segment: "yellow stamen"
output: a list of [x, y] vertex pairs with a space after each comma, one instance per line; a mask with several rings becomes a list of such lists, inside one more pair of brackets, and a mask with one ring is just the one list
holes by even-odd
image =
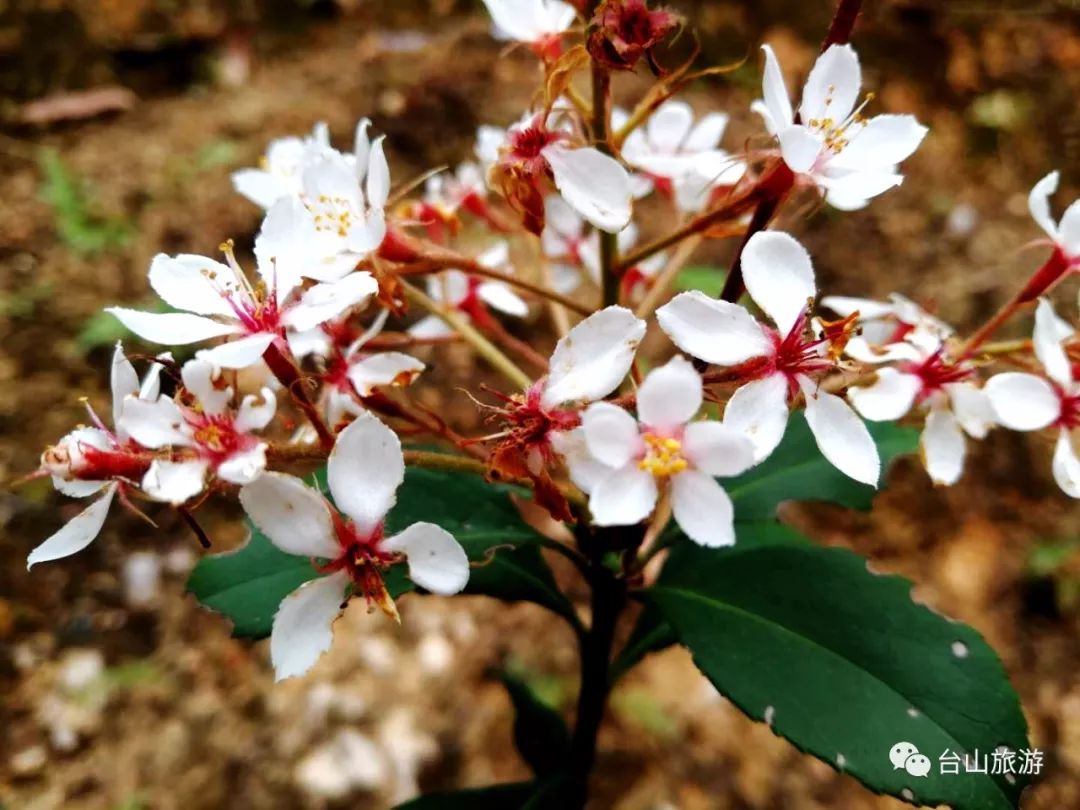
[[642, 437], [646, 445], [646, 454], [639, 462], [639, 468], [649, 472], [658, 477], [669, 477], [686, 470], [689, 465], [687, 461], [681, 454], [682, 447], [681, 442], [676, 439], [657, 436], [647, 432]]

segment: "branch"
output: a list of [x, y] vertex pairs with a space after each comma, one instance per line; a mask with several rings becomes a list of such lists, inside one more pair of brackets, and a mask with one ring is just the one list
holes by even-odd
[[406, 297], [410, 300], [441, 319], [449, 326], [456, 331], [494, 368], [519, 389], [525, 390], [532, 384], [532, 380], [522, 371], [493, 344], [471, 325], [466, 318], [454, 311], [442, 306], [412, 285], [403, 282], [402, 288]]

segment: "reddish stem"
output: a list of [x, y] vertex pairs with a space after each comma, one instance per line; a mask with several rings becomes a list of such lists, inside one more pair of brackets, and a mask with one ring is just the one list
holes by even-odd
[[759, 200], [739, 247], [725, 282], [720, 299], [735, 303], [745, 290], [742, 272], [742, 254], [748, 241], [757, 233], [766, 228], [794, 184], [795, 176], [784, 162], [780, 162], [774, 169], [762, 178], [757, 188], [759, 192]]
[[328, 450], [334, 447], [335, 441], [334, 433], [328, 428], [306, 391], [304, 380], [292, 357], [280, 348], [277, 340], [265, 350], [263, 358], [270, 370], [279, 381], [290, 393], [295, 403], [304, 413], [314, 428], [324, 449]]
[[862, 0], [839, 0], [836, 11], [821, 49], [823, 53], [833, 44], [844, 44], [850, 41], [854, 27], [861, 10]]

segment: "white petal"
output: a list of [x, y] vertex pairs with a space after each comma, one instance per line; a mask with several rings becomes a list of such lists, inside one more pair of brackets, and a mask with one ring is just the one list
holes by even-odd
[[754, 463], [762, 461], [778, 446], [783, 437], [789, 416], [787, 401], [788, 387], [786, 378], [780, 374], [773, 374], [758, 380], [745, 384], [735, 391], [726, 405], [723, 417], [723, 424], [732, 427], [750, 440], [754, 446]]
[[121, 421], [122, 430], [143, 447], [154, 449], [170, 446], [187, 446], [191, 443], [182, 414], [171, 399], [164, 397], [152, 402], [129, 396], [125, 401]]
[[[216, 365], [200, 356], [185, 363], [181, 370], [181, 376], [184, 387], [195, 399], [202, 411], [211, 415], [221, 415], [228, 409], [233, 393], [232, 387], [219, 386], [215, 383], [220, 379]], [[163, 408], [163, 413], [170, 413], [170, 418], [175, 419], [179, 412], [174, 415]]]
[[876, 487], [880, 474], [880, 460], [876, 445], [865, 424], [844, 400], [837, 396], [821, 391], [814, 392], [813, 384], [806, 380], [800, 380], [806, 399], [806, 419], [819, 449], [828, 461], [844, 474], [858, 481]]
[[613, 158], [591, 147], [570, 149], [557, 142], [543, 149], [542, 154], [551, 168], [556, 186], [569, 205], [600, 230], [615, 234], [627, 225], [631, 216], [631, 202], [630, 179], [625, 169]]
[[545, 229], [541, 237], [545, 244], [545, 252], [549, 249], [558, 249], [558, 253], [547, 253], [554, 257], [563, 257], [565, 253], [567, 240], [576, 240], [582, 236], [584, 228], [584, 221], [578, 213], [558, 194], [550, 194], [545, 197]]
[[734, 511], [730, 498], [718, 482], [703, 472], [688, 470], [674, 476], [672, 480], [672, 508], [674, 519], [689, 538], [699, 545], [711, 548], [729, 546], [735, 544]]
[[782, 130], [778, 135], [780, 142], [781, 152], [785, 162], [792, 171], [799, 174], [806, 174], [813, 171], [823, 150], [824, 145], [820, 135], [804, 126], [798, 125], [792, 125]]
[[256, 169], [245, 169], [232, 173], [231, 178], [234, 189], [240, 194], [257, 205], [265, 209], [269, 207], [282, 196], [290, 192], [288, 186], [272, 173]]
[[177, 505], [181, 504], [203, 491], [208, 464], [201, 460], [189, 460], [177, 462], [162, 460], [154, 460], [144, 477], [141, 487], [145, 493], [156, 500]]
[[767, 132], [774, 136], [778, 135], [779, 131], [786, 128], [790, 123], [786, 123], [777, 124], [764, 101], [760, 99], [751, 102], [749, 109], [752, 112], [760, 116]]
[[747, 241], [742, 254], [743, 277], [747, 290], [755, 302], [775, 323], [782, 337], [786, 337], [799, 319], [807, 310], [809, 301], [816, 295], [814, 271], [809, 254], [801, 244], [788, 234], [777, 231], [758, 232]]
[[242, 433], [264, 429], [272, 420], [276, 411], [276, 398], [273, 390], [267, 387], [262, 387], [259, 397], [251, 394], [245, 396], [241, 403], [235, 423], [235, 428]]
[[145, 340], [155, 343], [170, 345], [185, 345], [240, 332], [242, 328], [236, 322], [222, 323], [201, 316], [185, 313], [159, 313], [145, 312], [119, 307], [108, 307], [104, 310], [113, 315], [128, 329]]
[[666, 432], [682, 426], [692, 418], [700, 408], [703, 399], [701, 377], [690, 362], [681, 356], [675, 356], [666, 364], [651, 371], [637, 391], [637, 414], [642, 424]]
[[662, 152], [673, 152], [678, 149], [690, 132], [693, 123], [694, 115], [690, 106], [683, 101], [671, 100], [660, 105], [650, 117], [646, 125], [648, 139], [654, 148]]
[[1073, 498], [1080, 498], [1080, 460], [1077, 456], [1069, 431], [1063, 429], [1060, 433], [1055, 448], [1052, 465], [1053, 475], [1060, 488], [1069, 496]]
[[1051, 424], [1059, 418], [1061, 411], [1061, 401], [1053, 386], [1044, 378], [1024, 373], [1008, 372], [993, 376], [987, 381], [984, 390], [1001, 425], [1014, 430], [1025, 431], [1039, 430]]
[[51, 561], [72, 555], [88, 546], [99, 534], [107, 515], [118, 485], [114, 483], [108, 486], [101, 497], [72, 519], [32, 551], [27, 558], [27, 569], [38, 563]]
[[860, 321], [879, 319], [894, 314], [894, 304], [864, 298], [845, 296], [825, 296], [820, 300], [820, 305], [831, 310], [842, 317], [847, 317], [858, 311]]
[[590, 493], [597, 483], [612, 473], [610, 467], [598, 461], [589, 453], [583, 430], [579, 427], [569, 431], [554, 431], [549, 434], [549, 439], [554, 450], [562, 456], [567, 466], [571, 481], [585, 493]]
[[718, 147], [728, 123], [729, 117], [724, 113], [710, 112], [703, 116], [693, 128], [682, 144], [683, 150], [691, 153], [715, 149]]
[[951, 404], [952, 411], [963, 431], [974, 438], [980, 439], [986, 436], [990, 428], [997, 424], [996, 416], [990, 399], [984, 390], [969, 382], [947, 384], [945, 388]]
[[287, 553], [298, 556], [334, 560], [341, 550], [335, 536], [328, 505], [323, 497], [296, 477], [276, 472], [266, 472], [240, 490], [239, 496], [242, 506], [257, 528], [278, 548]]
[[463, 590], [468, 581], [470, 568], [468, 559], [464, 550], [451, 533], [433, 523], [417, 522], [384, 542], [384, 547], [391, 551], [405, 553], [408, 563], [410, 579], [424, 589], [439, 595], [453, 595]]
[[324, 357], [329, 353], [332, 344], [329, 335], [320, 327], [300, 332], [290, 330], [286, 336], [289, 349], [294, 358], [301, 359], [311, 355]]
[[863, 387], [852, 387], [848, 392], [848, 397], [851, 403], [864, 418], [874, 421], [894, 421], [908, 413], [914, 404], [915, 399], [922, 387], [922, 381], [918, 376], [902, 372], [892, 368], [882, 368], [877, 373], [877, 379], [870, 385]]
[[1047, 234], [1052, 239], [1057, 241], [1059, 237], [1058, 227], [1051, 215], [1049, 197], [1056, 192], [1059, 181], [1059, 174], [1056, 170], [1048, 174], [1036, 183], [1029, 194], [1028, 201], [1029, 210], [1034, 220]]
[[946, 408], [933, 408], [927, 416], [925, 427], [920, 440], [921, 451], [928, 474], [935, 483], [943, 485], [953, 485], [962, 475], [965, 452], [965, 441], [958, 423], [951, 412]]
[[683, 454], [694, 468], [713, 476], [728, 477], [738, 475], [750, 468], [755, 462], [755, 448], [753, 442], [741, 431], [729, 424], [713, 421], [699, 421], [688, 424], [683, 436]]
[[910, 115], [879, 115], [869, 120], [860, 128], [854, 127], [848, 144], [837, 154], [829, 160], [830, 169], [837, 168], [864, 170], [888, 170], [908, 157], [916, 150], [929, 130]]
[[765, 120], [770, 133], [776, 135], [782, 129], [790, 126], [793, 121], [794, 116], [791, 103], [779, 64], [772, 49], [769, 45], [763, 45], [762, 49], [765, 54], [765, 64], [763, 74], [763, 100], [768, 116]]
[[757, 321], [741, 306], [709, 297], [697, 290], [679, 294], [657, 311], [657, 320], [661, 328], [680, 349], [707, 362], [725, 366], [736, 365], [752, 358], [767, 355], [772, 351], [772, 344]]
[[409, 335], [418, 338], [437, 338], [447, 336], [453, 334], [454, 330], [442, 319], [434, 315], [430, 315], [421, 319], [407, 329]]
[[1071, 259], [1080, 258], [1080, 199], [1072, 203], [1063, 214], [1059, 225], [1060, 241], [1067, 256]]
[[351, 365], [347, 375], [357, 393], [361, 396], [369, 396], [375, 386], [408, 384], [425, 369], [425, 364], [413, 357], [399, 352], [384, 352], [369, 356]]
[[259, 478], [266, 469], [266, 453], [267, 445], [262, 442], [253, 447], [233, 454], [218, 464], [215, 471], [216, 476], [224, 481], [243, 486], [251, 483]]
[[370, 273], [362, 270], [350, 274], [335, 282], [320, 283], [313, 286], [304, 293], [299, 302], [288, 310], [283, 319], [286, 326], [301, 331], [313, 328], [340, 315], [347, 310], [359, 304], [378, 291], [378, 284]]
[[657, 497], [657, 487], [653, 475], [639, 468], [636, 463], [630, 463], [618, 470], [614, 471], [596, 483], [590, 495], [589, 508], [595, 525], [603, 526], [622, 525], [633, 525], [646, 518], [653, 510]]
[[165, 254], [158, 254], [153, 259], [148, 274], [150, 285], [165, 303], [176, 309], [201, 315], [217, 315], [232, 318], [235, 314], [224, 292], [236, 290], [237, 286], [234, 272], [224, 264], [199, 255], [183, 254], [172, 257]]
[[275, 681], [305, 674], [332, 644], [332, 624], [340, 613], [349, 582], [345, 572], [338, 572], [328, 576], [310, 581], [302, 585], [283, 599], [274, 617], [270, 643], [271, 659], [275, 672]]
[[78, 479], [66, 480], [56, 475], [52, 475], [51, 480], [55, 489], [62, 494], [74, 498], [84, 498], [101, 491], [106, 485], [108, 481], [97, 481]]
[[646, 323], [624, 307], [609, 306], [585, 318], [559, 340], [551, 357], [548, 377], [544, 387], [541, 402], [544, 408], [552, 408], [562, 403], [598, 400], [615, 390], [629, 371], [637, 348], [646, 333]]
[[1073, 382], [1072, 365], [1062, 345], [1063, 341], [1071, 337], [1074, 332], [1073, 328], [1056, 314], [1050, 301], [1042, 297], [1038, 303], [1035, 315], [1035, 325], [1033, 333], [1033, 346], [1036, 355], [1049, 377], [1063, 387], [1068, 388]]
[[114, 428], [119, 426], [125, 398], [129, 396], [138, 396], [140, 387], [138, 377], [132, 365], [124, 353], [121, 342], [117, 340], [112, 360], [110, 378], [110, 385], [111, 389], [113, 422]]
[[478, 296], [488, 305], [500, 312], [517, 317], [525, 317], [528, 313], [528, 304], [509, 287], [506, 283], [490, 281], [481, 283], [477, 290]]
[[903, 177], [897, 173], [885, 171], [861, 171], [846, 174], [840, 177], [831, 177], [819, 178], [819, 182], [826, 190], [826, 202], [833, 207], [844, 211], [857, 210], [865, 206], [871, 198], [875, 197], [903, 183]]
[[847, 119], [853, 108], [861, 86], [861, 71], [857, 55], [851, 46], [833, 44], [817, 60], [808, 77], [804, 87], [800, 109], [800, 114], [803, 121], [831, 119], [836, 126]]
[[847, 356], [860, 362], [877, 364], [881, 363], [908, 360], [917, 362], [926, 358], [925, 353], [915, 346], [905, 340], [897, 343], [893, 343], [883, 346], [871, 345], [864, 337], [856, 336], [851, 338], [845, 347], [844, 351]]
[[378, 526], [395, 503], [397, 490], [404, 478], [405, 466], [399, 439], [393, 431], [371, 414], [364, 414], [349, 425], [339, 434], [328, 463], [328, 481], [330, 492], [338, 508], [354, 520], [362, 533], [369, 533]]
[[582, 428], [589, 451], [595, 459], [612, 468], [620, 468], [629, 463], [639, 451], [641, 443], [637, 421], [623, 409], [613, 404], [605, 402], [597, 402], [589, 406], [582, 414]]
[[368, 205], [381, 210], [384, 206], [389, 195], [390, 185], [390, 176], [388, 164], [385, 157], [383, 144], [385, 136], [379, 136], [371, 145], [367, 163], [366, 183], [365, 188]]

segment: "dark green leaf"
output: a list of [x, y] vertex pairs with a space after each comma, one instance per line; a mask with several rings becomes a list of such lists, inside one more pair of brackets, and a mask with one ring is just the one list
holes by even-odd
[[[875, 490], [846, 476], [829, 463], [818, 449], [802, 411], [792, 415], [781, 443], [766, 460], [741, 476], [721, 482], [735, 503], [736, 521], [767, 520], [774, 518], [779, 504], [786, 501], [825, 501], [861, 510], [870, 509]], [[885, 422], [868, 422], [867, 426], [878, 447], [884, 473], [896, 457], [914, 452], [918, 445], [918, 430]]]
[[[578, 621], [572, 605], [563, 597], [539, 549], [540, 537], [520, 519], [508, 496], [509, 487], [489, 484], [475, 476], [410, 468], [399, 491], [397, 504], [386, 520], [388, 535], [420, 520], [436, 523], [453, 533], [474, 563], [466, 593], [487, 595], [506, 600], [534, 601], [562, 615], [574, 624]], [[205, 557], [195, 567], [187, 586], [203, 605], [226, 615], [234, 622], [234, 635], [259, 638], [269, 635], [273, 616], [281, 600], [298, 586], [319, 575], [308, 559], [287, 554], [274, 547], [265, 536], [253, 529], [249, 542], [236, 551]], [[395, 566], [387, 573], [386, 584], [393, 597], [412, 590], [404, 566]]]
[[[631, 633], [612, 666], [611, 681], [617, 680], [649, 654], [662, 650], [676, 643], [678, 639], [659, 611], [650, 605], [645, 605]], [[737, 544], [732, 547], [714, 550], [715, 554], [727, 556], [768, 545], [797, 545], [809, 543], [807, 539], [792, 529], [780, 523], [761, 521], [736, 525]], [[697, 558], [690, 550], [694, 545], [678, 532], [678, 539], [665, 564], [660, 578], [661, 582], [679, 571], [685, 561]]]
[[560, 715], [537, 697], [525, 681], [505, 671], [501, 677], [510, 697], [515, 713], [513, 729], [515, 745], [525, 761], [539, 778], [559, 769], [564, 763], [569, 750], [569, 736], [565, 723]]
[[[987, 756], [1001, 744], [1015, 750], [1027, 748], [1026, 727], [1019, 702], [995, 653], [973, 629], [950, 621], [911, 601], [910, 583], [896, 576], [876, 576], [867, 570], [864, 560], [851, 552], [808, 545], [772, 545], [727, 555], [685, 544], [675, 564], [646, 595], [692, 653], [696, 663], [717, 688], [754, 719], [767, 721], [777, 733], [879, 792], [907, 797], [921, 804], [948, 804], [957, 810], [1001, 810], [1016, 807], [1026, 776], [1017, 776], [1013, 785], [1000, 776], [973, 773], [941, 774], [938, 759], [947, 751]], [[909, 742], [930, 759], [931, 773], [919, 779], [890, 764], [889, 751], [898, 742]]]
[[521, 807], [529, 800], [535, 789], [535, 784], [531, 782], [523, 782], [429, 794], [397, 806], [394, 810], [510, 810]]
[[318, 576], [309, 559], [288, 554], [278, 549], [260, 532], [251, 530], [248, 542], [239, 549], [202, 558], [191, 573], [186, 586], [203, 606], [224, 614], [232, 620], [234, 636], [261, 638], [269, 635], [273, 618], [282, 599], [302, 584]]

